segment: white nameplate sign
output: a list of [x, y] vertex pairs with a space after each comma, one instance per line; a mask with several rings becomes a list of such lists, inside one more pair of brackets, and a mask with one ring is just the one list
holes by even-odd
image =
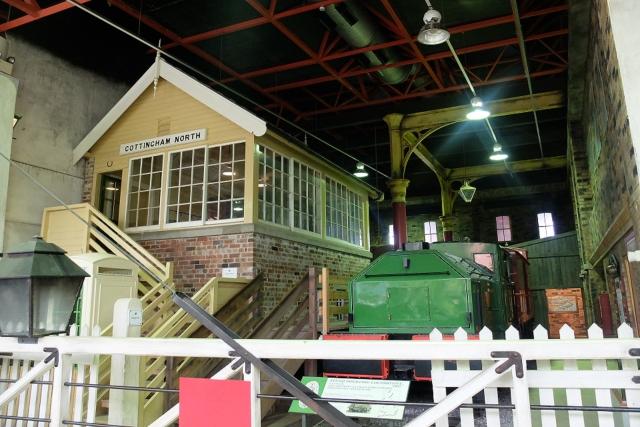
[[229, 267], [225, 268], [222, 268], [222, 278], [238, 278], [238, 268], [236, 267]]
[[138, 152], [151, 150], [164, 147], [207, 140], [207, 129], [197, 129], [180, 133], [161, 136], [140, 141], [123, 144], [120, 147], [120, 155], [127, 155]]

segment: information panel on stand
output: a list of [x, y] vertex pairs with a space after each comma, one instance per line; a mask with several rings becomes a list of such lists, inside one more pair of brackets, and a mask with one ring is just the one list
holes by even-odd
[[[411, 381], [378, 380], [317, 377], [302, 377], [302, 383], [321, 397], [326, 398], [399, 402], [406, 402]], [[331, 404], [344, 414], [350, 417], [390, 419], [391, 420], [402, 420], [404, 413], [404, 405], [391, 405], [360, 403], [335, 402]], [[295, 399], [288, 410], [293, 413], [313, 414], [314, 412], [304, 404]]]

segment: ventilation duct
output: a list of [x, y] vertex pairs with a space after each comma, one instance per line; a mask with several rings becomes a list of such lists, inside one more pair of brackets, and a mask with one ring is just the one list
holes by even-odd
[[[333, 22], [335, 30], [348, 44], [355, 48], [362, 48], [388, 41], [377, 26], [372, 20], [370, 14], [365, 10], [355, 0], [348, 0], [339, 4], [334, 4], [321, 8], [329, 19]], [[416, 64], [409, 66], [386, 68], [376, 72], [386, 83], [394, 85], [404, 82], [417, 71], [418, 66]], [[393, 64], [399, 61], [400, 56], [392, 47], [363, 53], [372, 67]]]

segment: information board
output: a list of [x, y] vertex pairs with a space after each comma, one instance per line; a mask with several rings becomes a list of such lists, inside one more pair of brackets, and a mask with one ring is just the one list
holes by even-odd
[[[406, 402], [409, 389], [410, 381], [378, 380], [339, 378], [311, 377], [303, 377], [302, 383], [321, 397], [328, 398], [398, 402]], [[397, 420], [402, 420], [404, 413], [404, 405], [392, 405], [357, 403], [336, 402], [330, 404], [348, 417], [375, 418]], [[315, 412], [296, 399], [290, 406], [289, 412], [312, 414]]]
[[548, 309], [550, 313], [559, 313], [574, 312], [578, 311], [577, 300], [575, 296], [566, 296], [559, 295], [555, 296], [548, 297]]

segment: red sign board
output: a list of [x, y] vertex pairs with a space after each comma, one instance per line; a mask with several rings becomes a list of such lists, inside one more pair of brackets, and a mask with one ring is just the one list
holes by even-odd
[[180, 378], [179, 387], [179, 402], [180, 406], [179, 417], [179, 423], [181, 427], [251, 427], [251, 406], [250, 383], [245, 381], [231, 380], [216, 380], [196, 378]]

